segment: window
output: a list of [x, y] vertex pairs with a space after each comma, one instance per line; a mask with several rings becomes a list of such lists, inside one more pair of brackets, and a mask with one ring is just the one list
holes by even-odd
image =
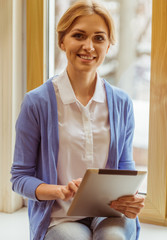
[[[137, 0], [132, 3], [131, 1], [115, 1], [103, 0], [104, 4], [111, 13], [113, 17], [116, 28], [116, 45], [111, 46], [103, 64], [98, 69], [100, 76], [105, 78], [108, 82], [125, 90], [131, 97], [133, 101], [135, 118], [134, 151], [134, 159], [136, 163], [136, 168], [140, 170], [147, 170], [148, 154], [148, 139], [149, 117], [149, 103], [150, 81], [151, 42], [151, 28], [152, 0]], [[51, 0], [49, 3], [49, 50], [49, 77], [59, 73], [66, 67], [66, 59], [65, 54], [58, 48], [55, 31], [57, 23], [64, 12], [74, 1], [70, 0], [66, 2]], [[145, 192], [147, 191], [147, 179], [146, 179], [140, 191]]]

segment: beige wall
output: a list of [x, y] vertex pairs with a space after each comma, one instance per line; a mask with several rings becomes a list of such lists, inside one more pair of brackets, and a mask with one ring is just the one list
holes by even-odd
[[0, 183], [0, 211], [5, 212], [11, 212], [21, 207], [22, 205], [22, 198], [18, 196], [11, 191], [10, 174], [10, 170], [12, 162], [15, 134], [14, 127], [20, 104], [22, 97], [22, 0], [0, 0], [0, 117]]

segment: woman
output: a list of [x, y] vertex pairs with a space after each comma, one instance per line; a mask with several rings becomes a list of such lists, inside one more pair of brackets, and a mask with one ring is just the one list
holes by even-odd
[[68, 63], [66, 68], [62, 74], [49, 80], [41, 86], [25, 95], [21, 110], [16, 126], [16, 140], [14, 162], [11, 170], [13, 190], [29, 198], [28, 210], [30, 222], [30, 238], [34, 240], [49, 240], [58, 239], [87, 240], [91, 239], [100, 240], [124, 239], [131, 240], [138, 239], [139, 233], [139, 225], [137, 216], [144, 205], [144, 199], [138, 196], [125, 196], [111, 203], [111, 207], [123, 213], [125, 217], [115, 218], [97, 218], [67, 217], [66, 213], [71, 201], [79, 186], [83, 176], [87, 168], [134, 169], [134, 163], [132, 159], [132, 142], [134, 127], [133, 109], [131, 100], [124, 92], [111, 86], [104, 80], [100, 78], [97, 72], [98, 66], [102, 63], [111, 44], [114, 44], [114, 27], [112, 19], [107, 10], [100, 4], [94, 1], [79, 1], [70, 7], [60, 20], [57, 27], [59, 47], [66, 53]]

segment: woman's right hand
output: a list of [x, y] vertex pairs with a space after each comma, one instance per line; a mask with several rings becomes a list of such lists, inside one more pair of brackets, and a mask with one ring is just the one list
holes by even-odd
[[61, 185], [57, 185], [57, 192], [56, 190], [57, 198], [58, 198], [62, 200], [67, 201], [74, 196], [78, 189], [82, 180], [80, 177], [79, 179], [73, 180], [68, 183], [69, 184], [65, 186]]
[[53, 200], [60, 199], [66, 201], [67, 201], [73, 197], [77, 191], [79, 187], [82, 180], [83, 179], [79, 178], [78, 179], [70, 181], [67, 185], [58, 185], [42, 184], [39, 185], [36, 190], [36, 196], [38, 200]]

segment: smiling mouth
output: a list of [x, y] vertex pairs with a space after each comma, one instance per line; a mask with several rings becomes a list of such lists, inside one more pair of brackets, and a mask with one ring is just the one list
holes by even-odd
[[77, 54], [77, 56], [81, 58], [81, 59], [88, 60], [92, 60], [96, 58], [92, 56], [89, 56]]

